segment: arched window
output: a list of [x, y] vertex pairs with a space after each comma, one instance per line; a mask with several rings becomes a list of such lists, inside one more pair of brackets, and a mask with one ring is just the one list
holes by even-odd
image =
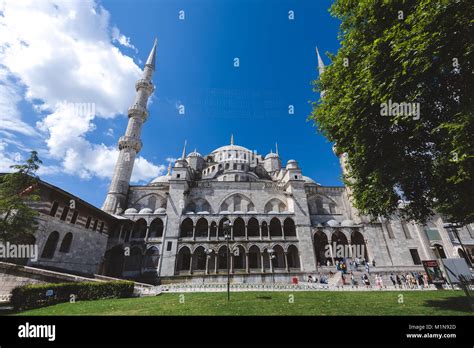
[[274, 269], [281, 269], [286, 268], [285, 256], [283, 248], [279, 245], [275, 245], [273, 248], [273, 255], [272, 260]]
[[249, 237], [259, 237], [259, 224], [257, 219], [255, 218], [250, 218], [247, 225], [247, 232]]
[[200, 246], [194, 251], [193, 258], [193, 263], [192, 268], [193, 270], [202, 271], [206, 269], [206, 261], [207, 255], [206, 255], [204, 247]]
[[270, 234], [273, 238], [274, 237], [282, 236], [282, 231], [280, 219], [274, 218], [270, 221]]
[[193, 233], [193, 221], [189, 218], [185, 218], [181, 224], [180, 231], [180, 237], [192, 237]]
[[268, 237], [268, 227], [267, 222], [263, 221], [261, 225], [261, 231], [262, 237]]
[[55, 256], [54, 255], [58, 242], [59, 238], [59, 234], [57, 231], [53, 231], [49, 236], [46, 242], [41, 256], [42, 258], [51, 259]]
[[197, 222], [195, 229], [195, 236], [198, 237], [207, 237], [208, 235], [208, 223], [206, 219], [204, 218], [200, 218]]
[[220, 237], [224, 237], [225, 232], [224, 229], [224, 222], [226, 221], [230, 221], [226, 218], [224, 218], [220, 220], [218, 230], [218, 236]]
[[161, 238], [163, 235], [163, 227], [164, 229], [163, 221], [159, 218], [155, 218], [150, 225], [149, 232], [149, 238]]
[[314, 246], [316, 258], [317, 263], [321, 266], [326, 266], [327, 264], [328, 259], [330, 255], [327, 254], [329, 244], [327, 236], [323, 231], [319, 230], [315, 233], [314, 238]]
[[298, 250], [296, 246], [292, 245], [291, 244], [288, 248], [287, 253], [288, 264], [288, 268], [300, 268], [300, 260]]
[[233, 225], [233, 231], [234, 237], [244, 237], [245, 235], [245, 223], [243, 219], [241, 218], [236, 218]]
[[284, 222], [284, 232], [285, 236], [296, 236], [296, 230], [294, 222], [291, 218], [287, 218]]
[[145, 254], [145, 268], [151, 269], [155, 269], [158, 268], [159, 256], [159, 250], [157, 247], [153, 246], [148, 249]]
[[249, 248], [249, 259], [248, 257], [249, 265], [249, 269], [261, 269], [261, 256], [259, 248], [256, 246], [254, 245]]
[[64, 236], [64, 237], [61, 243], [61, 245], [59, 251], [64, 253], [68, 253], [70, 250], [71, 245], [73, 237], [72, 233], [70, 232]]
[[177, 271], [189, 271], [190, 269], [191, 253], [189, 248], [185, 246], [180, 249], [178, 253], [177, 264]]
[[145, 220], [144, 219], [140, 219], [136, 221], [133, 227], [132, 235], [132, 239], [137, 238], [145, 238], [147, 228], [147, 224]]

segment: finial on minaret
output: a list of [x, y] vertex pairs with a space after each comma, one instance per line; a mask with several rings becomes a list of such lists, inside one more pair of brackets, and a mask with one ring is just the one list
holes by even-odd
[[319, 53], [317, 46], [316, 47], [316, 52], [318, 61], [318, 65], [319, 75], [321, 76], [325, 69], [324, 63]]
[[180, 158], [185, 159], [186, 157], [186, 152], [187, 140], [185, 140], [183, 149], [182, 153], [182, 157]]
[[276, 155], [279, 155], [278, 147], [278, 143], [277, 142], [275, 143], [276, 147]]
[[155, 68], [155, 61], [157, 42], [157, 38], [155, 38], [153, 47], [150, 53], [146, 62], [145, 66], [147, 66], [147, 65], [154, 70]]
[[233, 134], [231, 134], [230, 145], [234, 145], [234, 138]]
[[168, 169], [167, 176], [171, 176], [171, 173], [172, 163], [170, 160], [168, 167]]

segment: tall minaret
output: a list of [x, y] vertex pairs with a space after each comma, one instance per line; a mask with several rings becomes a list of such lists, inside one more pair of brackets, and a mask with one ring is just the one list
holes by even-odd
[[135, 158], [137, 154], [141, 149], [142, 143], [140, 138], [142, 125], [148, 117], [147, 104], [148, 99], [154, 90], [154, 86], [151, 79], [155, 68], [155, 58], [156, 54], [157, 40], [155, 39], [154, 44], [144, 67], [142, 78], [135, 83], [136, 95], [134, 103], [128, 110], [128, 125], [124, 136], [120, 137], [118, 145], [119, 153], [112, 180], [107, 196], [103, 205], [102, 210], [112, 214], [124, 209], [126, 209], [125, 203], [133, 168]]
[[[318, 61], [318, 66], [319, 76], [320, 78], [325, 69], [324, 63], [320, 55], [317, 46], [316, 48], [316, 53]], [[324, 91], [321, 91], [321, 98], [323, 98], [325, 93]]]

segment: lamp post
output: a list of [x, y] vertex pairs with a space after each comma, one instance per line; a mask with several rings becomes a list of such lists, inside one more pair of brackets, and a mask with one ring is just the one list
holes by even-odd
[[454, 223], [446, 223], [442, 225], [444, 228], [449, 229], [454, 233], [461, 246], [461, 248], [463, 251], [465, 256], [464, 258], [470, 268], [473, 268], [473, 266], [468, 253], [467, 252], [463, 243], [462, 242], [461, 238], [459, 236], [458, 229], [459, 225]]
[[224, 237], [227, 243], [227, 294], [227, 298], [229, 302], [230, 300], [230, 253], [229, 242], [231, 238], [231, 230], [232, 226], [231, 222], [227, 220], [223, 223], [224, 229]]

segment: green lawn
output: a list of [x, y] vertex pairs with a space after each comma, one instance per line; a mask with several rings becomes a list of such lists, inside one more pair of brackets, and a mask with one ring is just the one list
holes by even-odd
[[466, 299], [461, 291], [425, 291], [355, 292], [319, 291], [315, 292], [242, 292], [231, 293], [231, 301], [227, 302], [226, 293], [169, 293], [153, 297], [88, 301], [58, 304], [53, 306], [30, 310], [21, 313], [17, 315], [473, 315], [473, 312], [469, 310]]

